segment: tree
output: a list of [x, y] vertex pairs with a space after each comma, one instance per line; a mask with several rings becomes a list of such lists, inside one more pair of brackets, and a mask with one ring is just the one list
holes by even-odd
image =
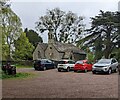
[[[8, 57], [4, 57], [8, 59], [6, 60], [10, 60], [12, 57], [12, 53], [14, 45], [14, 40], [16, 40], [19, 36], [22, 30], [21, 25], [22, 25], [20, 19], [11, 9], [9, 4], [6, 3], [8, 2], [3, 2], [1, 1], [0, 3], [1, 7], [0, 11], [1, 15], [1, 20], [2, 22], [0, 26], [2, 27], [2, 39], [5, 41], [2, 41], [3, 57], [6, 56]], [[5, 49], [5, 53], [4, 51]], [[5, 54], [7, 55], [4, 55]]]
[[115, 49], [117, 44], [118, 46], [118, 41], [117, 41], [120, 36], [118, 33], [118, 19], [116, 14], [117, 14], [116, 12], [112, 12], [108, 11], [106, 12], [102, 11], [101, 10], [99, 15], [94, 17], [95, 18], [91, 18], [92, 20], [92, 22], [91, 29], [88, 29], [87, 31], [89, 35], [88, 35], [83, 39], [78, 42], [79, 45], [82, 41], [84, 44], [86, 40], [87, 41], [86, 45], [88, 46], [92, 46], [95, 47], [96, 56], [97, 54], [98, 56], [95, 58], [100, 59], [98, 58], [100, 54], [101, 57], [102, 56], [106, 57], [104, 58], [109, 58], [110, 56], [110, 55], [114, 49], [114, 47]]
[[43, 42], [42, 37], [39, 36], [38, 33], [33, 30], [29, 30], [26, 28], [24, 32], [26, 33], [27, 38], [28, 38], [30, 43], [34, 46], [36, 47], [39, 42], [42, 43]]
[[57, 41], [67, 43], [75, 43], [75, 42], [79, 37], [80, 39], [81, 34], [83, 30], [83, 26], [84, 26], [82, 22], [83, 18], [84, 17], [79, 16], [79, 17], [74, 13], [73, 13], [70, 11], [67, 13], [63, 11], [62, 11], [58, 8], [54, 8], [56, 9], [48, 10], [47, 11], [47, 12], [45, 16], [42, 16], [40, 17], [38, 22], [36, 22], [36, 27], [37, 31], [40, 31], [42, 33], [46, 31], [48, 31], [52, 30], [54, 35], [54, 39]]
[[14, 58], [17, 60], [31, 60], [32, 58], [32, 54], [34, 47], [29, 41], [27, 37], [26, 38], [26, 33], [22, 32], [24, 33], [21, 33], [20, 37], [15, 41], [15, 47]]

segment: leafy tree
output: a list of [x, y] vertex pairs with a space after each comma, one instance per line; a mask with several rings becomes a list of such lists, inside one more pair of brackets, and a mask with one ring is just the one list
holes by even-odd
[[26, 33], [22, 32], [24, 33], [21, 33], [20, 37], [15, 41], [15, 47], [14, 58], [17, 60], [28, 60], [32, 59], [32, 54], [34, 47], [29, 41], [27, 37], [26, 38]]
[[116, 12], [115, 17], [116, 17], [116, 21], [115, 21], [118, 31], [117, 29], [118, 36], [116, 40], [118, 41], [116, 42], [118, 46], [119, 49], [120, 47], [120, 12]]
[[36, 47], [39, 41], [41, 44], [43, 42], [42, 37], [39, 36], [38, 33], [33, 30], [29, 30], [26, 28], [24, 32], [26, 33], [27, 38], [28, 38], [30, 43], [34, 46]]
[[1, 1], [0, 4], [1, 8], [0, 11], [1, 17], [1, 21], [2, 21], [0, 25], [2, 29], [2, 39], [3, 39], [2, 43], [3, 47], [2, 45], [3, 53], [2, 53], [4, 58], [4, 56], [7, 56], [7, 58], [9, 61], [12, 57], [12, 53], [14, 45], [14, 40], [15, 40], [19, 37], [21, 30], [22, 32], [21, 24], [22, 26], [20, 19], [11, 9], [9, 4], [6, 3], [8, 2], [5, 2]]
[[47, 11], [47, 12], [45, 16], [41, 16], [38, 21], [37, 23], [36, 21], [36, 27], [37, 31], [40, 31], [42, 33], [46, 31], [48, 31], [52, 30], [52, 31], [54, 35], [54, 39], [57, 41], [67, 43], [75, 43], [75, 41], [79, 38], [80, 38], [84, 26], [82, 22], [83, 18], [84, 17], [78, 16], [74, 13], [73, 13], [70, 11], [67, 13], [63, 11], [58, 8], [54, 8], [56, 9], [48, 10]]
[[87, 53], [87, 57], [89, 62], [93, 63], [95, 58], [94, 59], [94, 54], [92, 52], [88, 52], [90, 53]]
[[89, 34], [90, 35], [88, 35], [83, 39], [82, 39], [78, 42], [78, 46], [81, 42], [85, 43], [85, 41], [87, 41], [86, 45], [88, 46], [92, 46], [95, 47], [96, 56], [98, 56], [95, 58], [99, 59], [99, 55], [100, 57], [103, 56], [106, 58], [109, 58], [110, 55], [114, 49], [114, 47], [115, 49], [117, 44], [118, 46], [118, 39], [120, 36], [118, 33], [118, 24], [119, 24], [117, 16], [119, 15], [116, 15], [116, 12], [112, 12], [108, 11], [106, 12], [102, 11], [101, 10], [99, 15], [94, 17], [95, 18], [91, 18], [92, 20], [92, 24], [91, 29], [89, 29], [87, 30]]

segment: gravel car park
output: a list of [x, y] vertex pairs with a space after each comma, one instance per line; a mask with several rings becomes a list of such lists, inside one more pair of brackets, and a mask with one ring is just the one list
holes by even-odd
[[35, 74], [37, 76], [24, 79], [7, 79], [3, 80], [2, 90], [2, 94], [3, 98], [118, 98], [118, 73], [114, 73], [110, 75], [99, 74], [95, 75], [91, 73], [93, 72], [83, 73], [74, 73], [74, 71], [68, 72], [70, 73], [62, 72], [60, 73], [56, 70], [58, 69], [54, 69], [43, 71], [34, 71], [34, 68], [21, 68], [17, 69], [17, 72], [27, 72]]

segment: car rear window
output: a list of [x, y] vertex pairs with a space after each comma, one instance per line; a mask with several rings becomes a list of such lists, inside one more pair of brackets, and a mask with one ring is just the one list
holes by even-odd
[[67, 64], [69, 62], [65, 61], [59, 61], [58, 65], [59, 64]]
[[35, 64], [40, 64], [41, 62], [42, 61], [39, 60], [35, 61]]
[[74, 64], [83, 64], [83, 61], [78, 61]]

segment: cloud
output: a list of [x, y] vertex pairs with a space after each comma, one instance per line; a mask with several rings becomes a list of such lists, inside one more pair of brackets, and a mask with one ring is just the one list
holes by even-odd
[[120, 0], [10, 0], [13, 2], [118, 2]]
[[[23, 28], [27, 28], [36, 30], [35, 29], [35, 22], [39, 20], [37, 19], [41, 16], [45, 15], [46, 13], [46, 9], [52, 9], [56, 7], [58, 7], [62, 10], [67, 12], [70, 11], [74, 12], [75, 13], [80, 16], [84, 16], [85, 17], [85, 21], [84, 22], [87, 26], [88, 28], [90, 25], [90, 17], [92, 17], [96, 16], [99, 12], [100, 10], [107, 11], [117, 11], [118, 7], [117, 8], [118, 4], [118, 3], [112, 0], [109, 0], [113, 2], [98, 2], [99, 0], [96, 2], [90, 2], [92, 1], [84, 2], [75, 2], [77, 1], [72, 2], [68, 1], [70, 2], [40, 2], [41, 0], [38, 2], [36, 2], [36, 0], [33, 2], [33, 0], [29, 1], [31, 0], [24, 0], [22, 3], [22, 0], [19, 1], [21, 2], [17, 2], [20, 0], [14, 0], [14, 2], [12, 2], [11, 7], [14, 12], [19, 16], [22, 22], [23, 26]], [[46, 36], [43, 36], [45, 39], [46, 42]], [[63, 0], [66, 1], [68, 0]], [[84, 0], [86, 1], [88, 0]], [[93, 0], [95, 1], [97, 0]]]

